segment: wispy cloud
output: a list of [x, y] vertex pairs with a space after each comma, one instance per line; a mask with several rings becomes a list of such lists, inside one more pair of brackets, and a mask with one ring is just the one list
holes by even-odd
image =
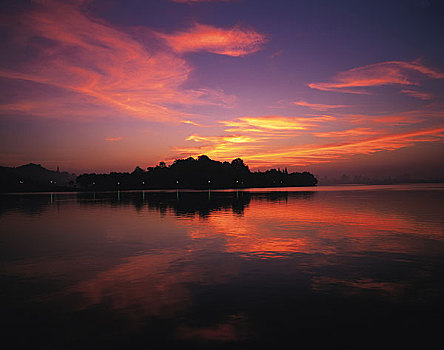
[[193, 121], [189, 120], [183, 120], [182, 123], [185, 124], [193, 125], [194, 126], [203, 127], [203, 125]]
[[419, 85], [420, 80], [425, 78], [436, 79], [444, 79], [444, 74], [438, 71], [428, 67], [416, 61], [412, 62], [398, 61], [388, 61], [355, 68], [339, 73], [329, 82], [312, 83], [308, 84], [309, 88], [325, 91], [332, 91], [356, 94], [366, 94], [370, 92], [362, 89], [363, 88], [387, 85], [416, 86]]
[[234, 156], [241, 156], [247, 160], [252, 155], [256, 155], [268, 150], [278, 147], [274, 142], [280, 140], [287, 140], [295, 137], [303, 132], [310, 130], [314, 130], [323, 124], [332, 122], [336, 118], [326, 115], [322, 116], [302, 117], [274, 116], [262, 116], [258, 117], [250, 116], [241, 117], [230, 120], [218, 122], [224, 126], [225, 135], [209, 136], [194, 134], [188, 137], [185, 141], [191, 141], [195, 144], [188, 147], [176, 147], [173, 150], [177, 156], [184, 156], [206, 154], [213, 157], [230, 159]]
[[420, 142], [430, 142], [444, 140], [444, 128], [428, 129], [410, 132], [386, 135], [382, 135], [360, 139], [349, 140], [324, 144], [305, 144], [301, 146], [271, 150], [266, 150], [249, 155], [245, 157], [248, 162], [257, 166], [268, 166], [282, 164], [289, 164], [299, 166], [321, 163], [330, 162], [341, 159], [346, 159], [359, 154], [372, 154], [381, 151], [391, 151], [405, 147], [411, 146]]
[[103, 139], [108, 142], [112, 142], [121, 141], [122, 139], [122, 137], [111, 137]]
[[[337, 116], [324, 115], [307, 117], [269, 116], [255, 116], [242, 117], [220, 122], [225, 128], [225, 134], [216, 136], [209, 136], [194, 134], [188, 137], [185, 141], [194, 143], [184, 147], [180, 147], [173, 149], [177, 156], [197, 156], [201, 154], [206, 154], [217, 159], [230, 159], [234, 156], [240, 156], [253, 167], [263, 167], [284, 165], [291, 166], [304, 166], [312, 164], [326, 163], [338, 160], [348, 159], [353, 156], [361, 154], [371, 154], [382, 151], [391, 151], [423, 142], [444, 141], [444, 129], [432, 110], [428, 112], [424, 110], [417, 110], [398, 114], [374, 116], [361, 114]], [[364, 119], [366, 126], [361, 126]]]
[[273, 53], [270, 57], [272, 59], [274, 59], [282, 55], [284, 51], [282, 50], [283, 49], [279, 50]]
[[331, 131], [317, 132], [313, 133], [314, 136], [324, 138], [345, 138], [351, 140], [349, 139], [356, 138], [362, 138], [362, 136], [377, 135], [381, 133], [373, 129], [366, 127], [360, 127], [358, 128], [348, 129], [340, 131]]
[[305, 130], [312, 129], [320, 124], [318, 123], [329, 122], [335, 119], [334, 117], [327, 115], [321, 115], [323, 116], [301, 117], [275, 116], [265, 116], [255, 117], [251, 116], [241, 117], [228, 121], [220, 121], [221, 124], [227, 127], [226, 131], [230, 132], [235, 131], [245, 131], [258, 133], [265, 132], [283, 132]]
[[173, 147], [174, 156], [170, 159], [181, 157], [196, 156], [204, 154], [216, 159], [231, 159], [234, 157], [240, 157], [245, 158], [245, 154], [257, 154], [263, 147], [263, 142], [269, 138], [265, 137], [252, 135], [247, 136], [243, 135], [230, 134], [232, 135], [216, 136], [207, 136], [191, 135], [185, 140], [198, 144], [182, 147]]
[[336, 114], [341, 120], [345, 121], [351, 125], [369, 125], [373, 123], [379, 124], [383, 124], [385, 128], [413, 125], [428, 121], [429, 125], [438, 125], [442, 124], [442, 119], [443, 115], [442, 110], [442, 105], [438, 104], [427, 104], [429, 105], [422, 106], [418, 109], [414, 109], [395, 113], [375, 114], [355, 113], [346, 113]]
[[261, 49], [263, 45], [267, 40], [266, 36], [257, 32], [252, 29], [235, 26], [231, 28], [218, 28], [213, 26], [200, 24], [196, 23], [190, 28], [184, 31], [181, 31], [170, 34], [158, 33], [158, 36], [166, 41], [170, 47], [179, 53], [206, 51], [212, 53], [236, 57], [243, 56], [253, 53]]
[[423, 100], [430, 100], [434, 98], [434, 97], [432, 94], [415, 90], [411, 89], [402, 89], [401, 92], [413, 97]]
[[[166, 122], [179, 121], [190, 116], [183, 112], [182, 106], [209, 104], [226, 105], [233, 102], [233, 97], [225, 95], [223, 91], [207, 89], [186, 89], [182, 87], [192, 70], [189, 64], [183, 58], [159, 45], [157, 35], [147, 29], [138, 32], [129, 30], [125, 31], [112, 26], [106, 22], [83, 12], [79, 2], [62, 2], [50, 0], [36, 2], [32, 11], [18, 15], [15, 26], [11, 27], [17, 37], [16, 41], [28, 46], [33, 51], [32, 60], [19, 62], [12, 68], [4, 68], [0, 70], [0, 77], [16, 81], [21, 81], [55, 88], [60, 91], [58, 101], [60, 108], [53, 109], [54, 92], [44, 98], [28, 95], [23, 89], [16, 101], [9, 101], [8, 106], [2, 106], [3, 110], [28, 113], [35, 111], [38, 115], [59, 116], [66, 110], [72, 115], [84, 113], [84, 108], [79, 101], [86, 98], [89, 104], [108, 109], [114, 111], [113, 115], [127, 115], [145, 119]], [[90, 118], [97, 114], [90, 112]]]
[[311, 103], [304, 101], [297, 101], [292, 103], [298, 106], [307, 107], [315, 110], [324, 111], [331, 109], [350, 107], [347, 105], [337, 105], [323, 104], [319, 104]]
[[205, 136], [191, 135], [185, 140], [189, 141], [202, 142], [218, 143], [222, 142], [235, 143], [249, 143], [257, 141], [261, 139], [256, 137], [257, 136], [252, 137], [241, 135], [214, 136]]

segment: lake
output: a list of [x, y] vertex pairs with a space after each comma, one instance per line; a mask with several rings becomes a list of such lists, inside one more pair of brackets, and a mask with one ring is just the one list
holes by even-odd
[[281, 347], [289, 341], [292, 348], [310, 349], [317, 348], [430, 348], [436, 339], [441, 342], [444, 308], [444, 184], [416, 184], [385, 186], [330, 186], [310, 188], [253, 189], [241, 191], [196, 191], [8, 194], [0, 196], [0, 244], [1, 326], [3, 343], [12, 340], [14, 348], [53, 349], [73, 349], [192, 348], [256, 348], [261, 345]]

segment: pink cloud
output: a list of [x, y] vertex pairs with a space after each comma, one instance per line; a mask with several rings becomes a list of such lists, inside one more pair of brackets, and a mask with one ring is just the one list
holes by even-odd
[[314, 136], [324, 138], [349, 138], [347, 139], [358, 138], [363, 136], [376, 135], [381, 133], [377, 131], [370, 128], [359, 127], [359, 128], [348, 129], [341, 131], [331, 131], [319, 132], [313, 133]]
[[[103, 108], [107, 110], [108, 115], [122, 115], [164, 122], [176, 122], [192, 116], [182, 112], [179, 106], [212, 105], [226, 106], [234, 102], [234, 97], [225, 95], [221, 90], [203, 89], [195, 90], [182, 88], [192, 69], [186, 61], [176, 54], [159, 46], [156, 34], [147, 30], [135, 32], [115, 28], [106, 22], [83, 12], [78, 2], [61, 2], [49, 0], [35, 3], [33, 10], [18, 16], [13, 27], [17, 43], [31, 46], [36, 53], [32, 60], [19, 62], [12, 68], [0, 70], [0, 77], [12, 80], [44, 85], [64, 91], [57, 100], [57, 108], [54, 110], [54, 92], [45, 97], [29, 95], [22, 91], [16, 101], [11, 101], [0, 109], [16, 113], [35, 113], [39, 115], [58, 117], [67, 113], [71, 115], [84, 115], [85, 109], [79, 101], [86, 100], [97, 109]], [[89, 117], [94, 118], [97, 114], [95, 110]]]
[[108, 137], [110, 138], [105, 138], [105, 141], [110, 142], [114, 142], [123, 140], [122, 139], [122, 137]]
[[416, 90], [410, 89], [402, 89], [401, 92], [413, 97], [423, 100], [429, 100], [433, 99], [434, 96], [431, 94], [425, 92], [421, 92]]
[[355, 68], [342, 72], [333, 77], [332, 81], [328, 82], [314, 83], [307, 84], [310, 88], [325, 91], [332, 91], [359, 94], [366, 94], [369, 93], [361, 88], [396, 84], [406, 86], [419, 85], [419, 81], [424, 78], [437, 79], [444, 79], [444, 74], [428, 67], [416, 61], [412, 62], [396, 61], [388, 61]]
[[267, 40], [266, 36], [259, 33], [251, 29], [243, 28], [239, 26], [235, 26], [231, 28], [218, 28], [213, 26], [198, 24], [197, 23], [187, 30], [170, 34], [158, 33], [158, 36], [165, 40], [169, 46], [179, 53], [206, 51], [213, 53], [237, 57], [253, 53], [261, 49], [263, 45]]
[[337, 105], [321, 104], [317, 104], [309, 103], [305, 101], [295, 101], [297, 102], [292, 102], [296, 105], [311, 108], [311, 109], [323, 111], [331, 109], [339, 108], [350, 107], [347, 105]]

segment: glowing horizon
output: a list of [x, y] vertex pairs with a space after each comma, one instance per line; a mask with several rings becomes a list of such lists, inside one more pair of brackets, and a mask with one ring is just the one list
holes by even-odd
[[[347, 3], [316, 5], [297, 1], [293, 3], [241, 0], [176, 0], [156, 2], [117, 1], [107, 5], [91, 0], [62, 1], [52, 0], [37, 0], [4, 5], [0, 32], [4, 38], [0, 60], [0, 82], [3, 96], [0, 102], [1, 166], [16, 166], [32, 162], [51, 168], [59, 167], [69, 171], [130, 171], [137, 165], [145, 168], [166, 161], [205, 154], [213, 159], [223, 161], [240, 157], [253, 169], [284, 166], [292, 170], [314, 170], [322, 175], [346, 166], [366, 174], [370, 166], [386, 173], [419, 172], [430, 167], [431, 172], [444, 172], [444, 52], [435, 28], [442, 25], [435, 16], [438, 4], [413, 1], [384, 8], [389, 13], [400, 10], [405, 17], [381, 16], [382, 5], [378, 3], [361, 4], [369, 13]], [[379, 20], [380, 30], [373, 30], [375, 17]]]

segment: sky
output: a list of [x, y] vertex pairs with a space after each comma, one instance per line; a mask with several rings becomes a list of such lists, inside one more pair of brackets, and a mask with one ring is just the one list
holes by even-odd
[[166, 161], [205, 154], [219, 162], [241, 157], [252, 170], [287, 167], [289, 171], [310, 171], [319, 176], [333, 176], [344, 173], [381, 177], [408, 173], [414, 177], [437, 178], [444, 176], [444, 2], [431, 0], [311, 1], [282, 0], [6, 0], [0, 6], [0, 166], [17, 166], [31, 162], [76, 173], [91, 172], [131, 171], [137, 166], [144, 168]]

